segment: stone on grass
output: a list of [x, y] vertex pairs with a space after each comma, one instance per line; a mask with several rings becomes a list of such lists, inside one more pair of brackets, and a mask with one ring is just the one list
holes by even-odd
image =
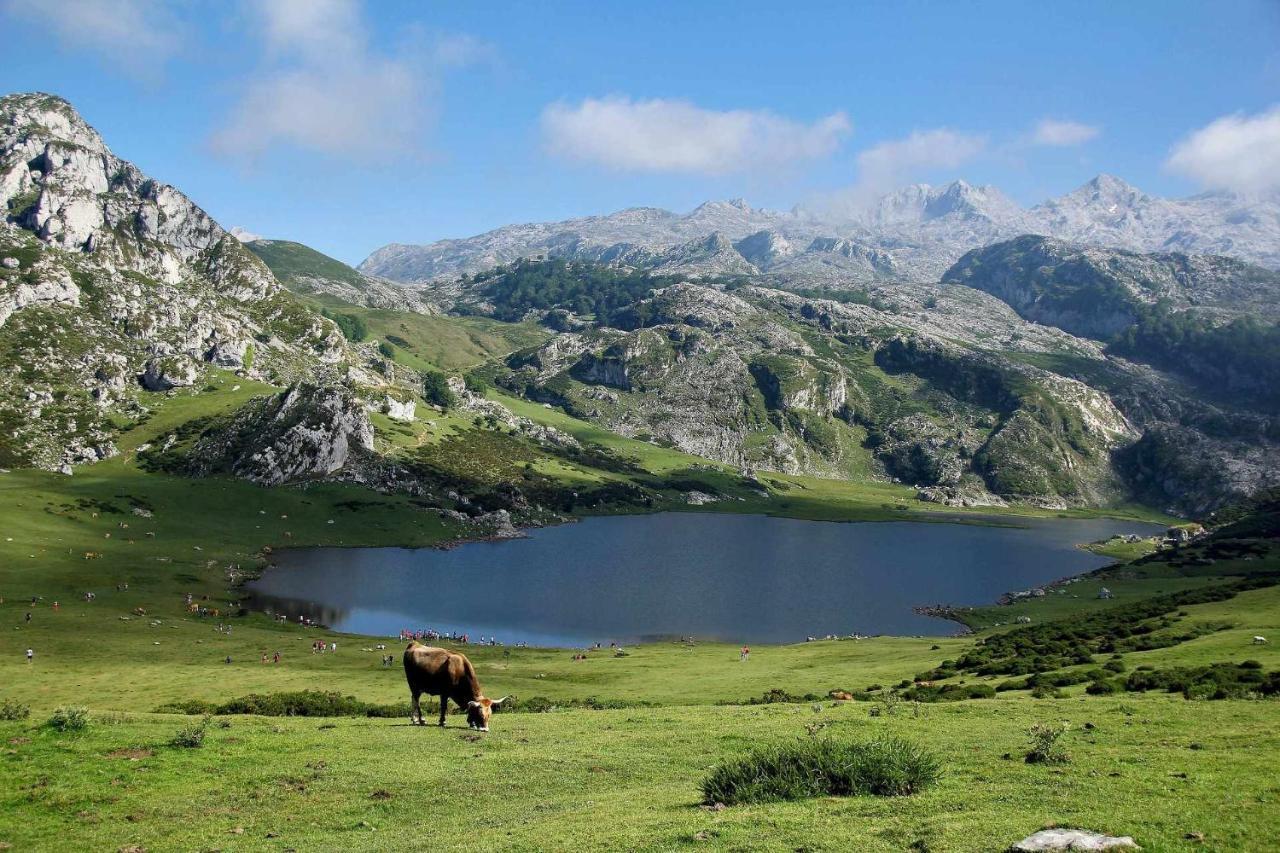
[[1086, 851], [1131, 850], [1140, 849], [1130, 836], [1115, 837], [1080, 829], [1055, 828], [1042, 830], [1031, 835], [1009, 848], [1010, 853], [1043, 853], [1047, 851]]

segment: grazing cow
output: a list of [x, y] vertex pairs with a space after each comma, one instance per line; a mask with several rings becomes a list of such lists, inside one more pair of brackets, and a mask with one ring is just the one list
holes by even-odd
[[1266, 638], [1262, 636], [1254, 636], [1252, 642], [1256, 645], [1266, 644], [1267, 642]]
[[466, 710], [469, 727], [487, 733], [491, 710], [499, 707], [508, 697], [493, 701], [483, 696], [473, 665], [465, 655], [439, 648], [422, 645], [413, 640], [406, 648], [403, 657], [406, 677], [412, 698], [411, 723], [425, 725], [420, 708], [420, 697], [423, 693], [439, 697], [440, 705], [439, 726], [445, 726], [448, 700], [452, 699], [458, 706]]

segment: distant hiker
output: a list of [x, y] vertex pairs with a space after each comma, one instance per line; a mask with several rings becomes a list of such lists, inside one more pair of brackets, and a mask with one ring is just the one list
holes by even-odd
[[33, 663], [34, 653], [33, 649], [29, 648], [26, 651], [26, 658], [28, 663]]
[[30, 623], [32, 618], [32, 614], [29, 610], [25, 615], [25, 622]]
[[57, 611], [59, 610], [60, 606], [58, 601], [54, 601], [52, 604], [52, 610], [56, 612]]
[[232, 663], [232, 659], [230, 655], [229, 655], [225, 657], [225, 662], [228, 666]]
[[744, 645], [740, 652], [740, 661], [744, 662], [749, 659], [750, 649]]
[[279, 651], [275, 651], [273, 658], [273, 664], [279, 664], [281, 657]]
[[269, 660], [267, 655], [264, 651], [261, 656], [261, 663], [265, 664]]
[[330, 645], [330, 651], [336, 653], [337, 646], [337, 642], [332, 642]]

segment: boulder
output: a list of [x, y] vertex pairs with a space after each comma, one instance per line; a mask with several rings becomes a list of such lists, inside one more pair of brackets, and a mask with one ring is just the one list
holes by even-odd
[[151, 359], [147, 361], [139, 378], [143, 387], [150, 391], [167, 391], [177, 387], [188, 387], [194, 385], [199, 375], [195, 364], [184, 356], [159, 359]]
[[402, 402], [388, 395], [384, 399], [382, 410], [387, 416], [393, 420], [404, 422], [414, 422], [416, 415], [416, 402], [412, 399]]
[[1140, 849], [1130, 836], [1114, 837], [1099, 833], [1078, 829], [1054, 828], [1039, 831], [1023, 839], [1009, 848], [1009, 853], [1045, 853], [1045, 851], [1083, 851], [1133, 850]]

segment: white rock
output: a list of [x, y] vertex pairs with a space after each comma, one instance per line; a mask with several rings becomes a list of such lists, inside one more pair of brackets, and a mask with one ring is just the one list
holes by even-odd
[[1131, 849], [1140, 849], [1130, 836], [1115, 837], [1079, 829], [1054, 828], [1042, 830], [1027, 837], [1009, 848], [1011, 853], [1045, 853], [1049, 851], [1097, 851]]

